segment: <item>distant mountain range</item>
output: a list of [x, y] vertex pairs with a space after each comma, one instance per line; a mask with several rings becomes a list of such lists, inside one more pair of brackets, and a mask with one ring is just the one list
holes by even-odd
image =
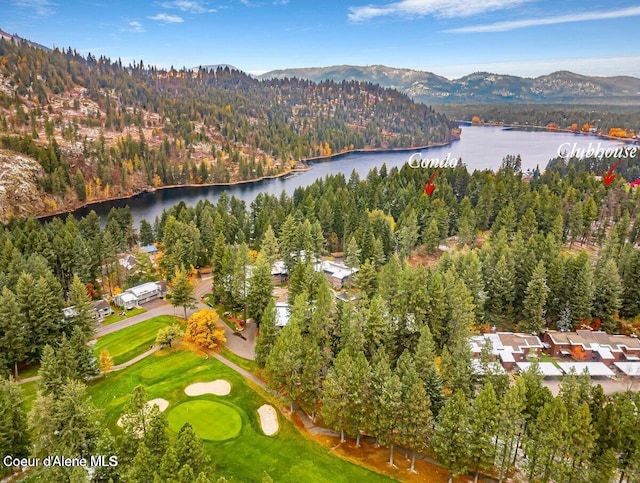
[[566, 71], [560, 71], [534, 78], [478, 72], [453, 80], [428, 72], [408, 69], [394, 68], [381, 65], [365, 66], [342, 65], [328, 67], [273, 70], [257, 77], [261, 79], [298, 77], [318, 82], [329, 79], [335, 81], [350, 80], [377, 83], [384, 87], [391, 87], [407, 94], [417, 101], [434, 104], [441, 103], [578, 103], [623, 105], [638, 103], [640, 99], [640, 79], [626, 76], [604, 77], [586, 76]]

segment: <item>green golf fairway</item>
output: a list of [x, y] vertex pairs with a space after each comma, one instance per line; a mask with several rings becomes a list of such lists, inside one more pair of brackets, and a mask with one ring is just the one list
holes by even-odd
[[238, 412], [233, 408], [224, 404], [206, 400], [197, 400], [183, 403], [175, 407], [168, 415], [169, 428], [177, 433], [186, 422], [191, 424], [197, 436], [205, 440], [220, 441], [231, 439], [239, 434], [242, 426], [242, 421]]

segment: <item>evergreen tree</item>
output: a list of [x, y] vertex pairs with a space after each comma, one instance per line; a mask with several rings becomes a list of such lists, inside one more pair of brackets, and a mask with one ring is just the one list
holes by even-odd
[[496, 463], [499, 470], [499, 481], [501, 483], [513, 466], [517, 456], [520, 438], [522, 434], [524, 422], [525, 399], [526, 391], [523, 380], [519, 378], [514, 385], [509, 388], [500, 402], [500, 407], [498, 415], [498, 431], [500, 435], [498, 441], [496, 457]]
[[264, 257], [267, 263], [270, 268], [278, 261], [280, 254], [279, 245], [272, 228], [271, 225], [268, 225], [261, 241], [261, 248], [260, 250]]
[[345, 432], [350, 405], [349, 394], [352, 382], [351, 379], [354, 363], [352, 358], [348, 351], [344, 350], [338, 354], [323, 383], [323, 394], [322, 415], [323, 421], [331, 427], [340, 431], [341, 438], [340, 443], [345, 442]]
[[543, 260], [541, 260], [536, 267], [526, 289], [525, 293], [524, 308], [523, 313], [524, 319], [519, 326], [520, 330], [527, 333], [539, 334], [544, 330], [545, 322], [544, 318], [545, 312], [545, 306], [549, 290], [545, 280], [546, 273]]
[[293, 407], [294, 399], [300, 380], [303, 368], [304, 352], [304, 345], [299, 324], [294, 321], [292, 316], [288, 325], [282, 329], [272, 349], [267, 358], [265, 366], [269, 385], [274, 388], [283, 392], [289, 399], [291, 412], [293, 412]]
[[421, 335], [415, 351], [414, 358], [418, 374], [423, 383], [426, 393], [430, 400], [430, 409], [435, 417], [437, 417], [441, 408], [444, 404], [444, 397], [442, 389], [442, 380], [437, 370], [435, 361], [436, 355], [436, 348], [428, 326], [424, 326], [421, 331]]
[[155, 242], [155, 238], [151, 224], [147, 220], [144, 219], [140, 220], [139, 237], [139, 241], [142, 246], [147, 246], [152, 244]]
[[623, 273], [623, 291], [621, 315], [630, 318], [640, 314], [640, 250], [633, 250], [632, 254], [629, 258], [629, 262]]
[[176, 268], [173, 279], [171, 283], [171, 292], [166, 296], [174, 307], [183, 307], [185, 321], [187, 318], [187, 310], [195, 307], [194, 289], [192, 284], [187, 275], [183, 269]]
[[377, 293], [378, 285], [378, 274], [375, 266], [367, 259], [358, 272], [355, 277], [355, 281], [357, 285], [366, 295], [370, 299]]
[[[348, 392], [348, 402], [346, 419], [346, 423], [349, 433], [356, 436], [356, 447], [360, 447], [360, 441], [361, 435], [366, 427], [368, 415], [368, 406], [367, 402], [371, 397], [371, 389], [370, 385], [371, 371], [369, 363], [362, 352], [351, 353], [353, 358], [351, 369], [352, 371], [350, 377], [351, 381]], [[350, 349], [345, 350], [350, 351]]]
[[185, 423], [181, 428], [178, 434], [175, 444], [175, 449], [176, 457], [180, 466], [184, 469], [185, 466], [189, 466], [193, 473], [199, 473], [206, 470], [209, 463], [209, 457], [206, 452], [202, 442], [196, 435], [192, 427], [189, 423]]
[[596, 266], [594, 277], [595, 286], [593, 294], [593, 314], [602, 321], [602, 327], [607, 333], [617, 333], [617, 325], [614, 318], [618, 313], [622, 305], [622, 282], [619, 274], [617, 265], [613, 259], [603, 259], [601, 258]]
[[272, 298], [263, 312], [264, 313], [260, 327], [259, 333], [256, 339], [255, 352], [255, 360], [259, 367], [265, 367], [269, 355], [275, 344], [278, 337], [278, 330], [275, 325], [275, 304]]
[[589, 257], [586, 252], [581, 252], [569, 262], [565, 274], [565, 286], [567, 287], [566, 296], [571, 314], [575, 323], [581, 321], [590, 319], [594, 291], [593, 278], [593, 271]]
[[0, 364], [2, 361], [13, 364], [14, 376], [17, 380], [18, 374], [18, 362], [24, 360], [27, 354], [26, 340], [27, 336], [24, 325], [22, 324], [19, 307], [15, 295], [5, 286], [0, 293], [0, 354]]
[[127, 475], [127, 480], [143, 483], [154, 483], [154, 479], [153, 475], [157, 468], [156, 463], [149, 450], [144, 443], [141, 443], [138, 448], [136, 455], [130, 465]]
[[489, 381], [481, 390], [476, 398], [472, 403], [469, 421], [470, 428], [469, 441], [469, 450], [471, 461], [471, 466], [475, 471], [474, 482], [477, 483], [480, 469], [488, 470], [493, 467], [495, 456], [494, 436], [495, 436], [498, 424], [498, 401], [492, 385]]
[[15, 458], [23, 458], [28, 456], [30, 452], [30, 442], [27, 421], [27, 417], [24, 406], [24, 399], [21, 387], [11, 378], [8, 379], [0, 378], [0, 456], [3, 460], [5, 456], [10, 455]]
[[265, 310], [272, 298], [273, 288], [271, 274], [271, 267], [261, 253], [258, 258], [256, 266], [253, 271], [249, 283], [247, 302], [247, 307], [248, 315], [254, 319], [256, 325], [260, 326], [262, 321], [262, 317]]
[[453, 478], [466, 473], [471, 467], [468, 440], [470, 428], [470, 408], [463, 391], [456, 391], [451, 397], [440, 412], [436, 421], [433, 439], [433, 448], [439, 460], [450, 472], [448, 483], [452, 483]]
[[431, 220], [424, 233], [423, 238], [423, 244], [428, 254], [434, 254], [438, 248], [440, 241], [440, 231], [439, 227], [435, 218], [431, 218]]

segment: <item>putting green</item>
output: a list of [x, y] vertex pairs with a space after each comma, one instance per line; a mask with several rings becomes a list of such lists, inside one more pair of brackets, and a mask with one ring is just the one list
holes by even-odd
[[205, 440], [221, 441], [233, 438], [238, 435], [242, 426], [242, 421], [240, 415], [233, 407], [216, 402], [205, 400], [195, 400], [180, 404], [173, 408], [168, 415], [169, 428], [177, 433], [186, 422], [191, 424], [197, 436]]

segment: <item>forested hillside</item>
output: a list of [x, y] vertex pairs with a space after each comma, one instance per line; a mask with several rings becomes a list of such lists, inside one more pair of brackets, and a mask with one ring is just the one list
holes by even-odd
[[445, 117], [391, 89], [358, 82], [259, 81], [229, 68], [163, 71], [140, 63], [123, 67], [121, 61], [90, 55], [83, 57], [72, 49], [47, 51], [23, 43], [0, 39], [0, 166], [9, 174], [0, 180], [0, 218], [5, 220], [14, 215], [36, 215], [67, 208], [89, 201], [125, 195], [160, 186], [190, 183], [231, 182], [284, 173], [302, 158], [327, 155], [355, 148], [388, 148], [418, 146], [450, 141], [452, 127]]

